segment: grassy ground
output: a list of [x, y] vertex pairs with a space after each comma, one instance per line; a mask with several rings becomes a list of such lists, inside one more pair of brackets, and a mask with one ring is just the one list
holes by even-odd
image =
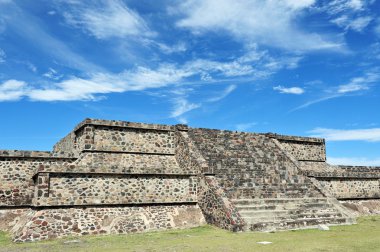
[[[331, 227], [330, 231], [308, 230], [304, 230], [269, 233], [233, 233], [210, 226], [205, 226], [193, 229], [126, 235], [94, 236], [78, 237], [32, 243], [16, 244], [12, 243], [6, 233], [0, 233], [0, 251], [85, 251], [204, 251], [305, 251], [380, 251], [380, 216], [374, 217], [366, 217], [358, 218], [358, 225]], [[263, 245], [256, 243], [262, 241], [269, 241], [273, 244]], [[66, 243], [73, 240], [80, 241], [75, 243]]]

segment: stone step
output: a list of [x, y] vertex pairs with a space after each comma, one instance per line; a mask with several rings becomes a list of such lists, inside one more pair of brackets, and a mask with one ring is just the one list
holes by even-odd
[[339, 218], [343, 217], [341, 213], [337, 212], [327, 213], [314, 213], [296, 214], [292, 214], [276, 212], [273, 212], [269, 213], [264, 213], [260, 214], [254, 213], [247, 213], [241, 214], [241, 216], [245, 221], [245, 222], [249, 224], [253, 224], [257, 222], [273, 222], [284, 221], [310, 219], [316, 219], [335, 218]]
[[[312, 186], [314, 185], [298, 184], [287, 184], [269, 184], [265, 181], [261, 181], [257, 179], [247, 180], [243, 179], [239, 180], [236, 181], [239, 182], [239, 186], [234, 189], [239, 190], [277, 190], [306, 190], [314, 187]], [[232, 179], [228, 179], [225, 184], [232, 183]], [[263, 185], [263, 183], [267, 183], [267, 185]]]
[[240, 211], [249, 211], [270, 210], [303, 210], [324, 209], [328, 209], [333, 208], [333, 205], [328, 203], [308, 203], [278, 204], [251, 204], [253, 205], [237, 204], [235, 202], [235, 207]]
[[272, 198], [256, 199], [258, 198], [250, 199], [246, 198], [244, 198], [239, 199], [231, 199], [231, 201], [236, 205], [234, 206], [241, 205], [266, 205], [287, 204], [309, 204], [313, 203], [317, 204], [319, 203], [323, 203], [327, 204], [328, 203], [328, 199], [324, 198]]
[[320, 196], [320, 194], [307, 191], [308, 192], [291, 192], [293, 193], [287, 192], [275, 192], [271, 193], [265, 192], [238, 192], [230, 193], [228, 194], [230, 198], [254, 198], [258, 199], [277, 198], [286, 198], [284, 197], [294, 198], [303, 196], [310, 197], [316, 197]]
[[332, 204], [330, 207], [324, 208], [306, 208], [308, 209], [302, 208], [288, 211], [292, 214], [300, 214], [317, 213], [340, 213]]
[[272, 188], [255, 186], [247, 185], [245, 186], [243, 185], [233, 189], [235, 190], [232, 191], [239, 192], [247, 193], [251, 192], [256, 193], [259, 191], [267, 193], [290, 193], [288, 194], [306, 192], [310, 191], [310, 187], [274, 187]]
[[266, 221], [247, 224], [246, 231], [262, 231], [283, 230], [295, 229], [310, 228], [316, 228], [320, 224], [336, 225], [341, 224], [348, 223], [348, 219], [340, 217], [342, 218], [330, 217], [332, 218], [308, 218], [292, 220], [275, 221], [264, 222]]
[[316, 218], [332, 218], [330, 217], [338, 218], [338, 217], [340, 218], [344, 216], [340, 213], [336, 211], [334, 212], [326, 213], [322, 212], [308, 213], [297, 214], [298, 219]]
[[282, 187], [275, 188], [253, 187], [238, 187], [226, 184], [223, 187], [227, 187], [227, 191], [232, 198], [290, 198], [298, 198], [302, 197], [313, 198], [322, 196], [318, 191], [316, 191], [311, 188], [296, 188], [298, 189], [290, 188], [280, 188]]
[[289, 211], [285, 210], [276, 210], [272, 211], [239, 211], [239, 213], [244, 219], [247, 218], [270, 218], [280, 216], [289, 216]]
[[297, 215], [318, 214], [340, 214], [340, 212], [336, 209], [332, 207], [328, 208], [318, 208], [306, 209], [302, 208], [294, 209], [282, 209], [266, 210], [262, 210], [250, 209], [244, 210], [238, 209], [239, 213], [243, 216], [263, 216], [284, 215], [288, 216]]
[[262, 209], [243, 207], [241, 208], [237, 207], [238, 211], [242, 214], [249, 213], [256, 213], [267, 212], [265, 213], [274, 212], [286, 212], [289, 214], [297, 214], [318, 213], [333, 213], [338, 211], [331, 205], [331, 206], [324, 208], [315, 207], [311, 208], [300, 207], [294, 208], [286, 208], [282, 206], [277, 206], [276, 205], [274, 209]]

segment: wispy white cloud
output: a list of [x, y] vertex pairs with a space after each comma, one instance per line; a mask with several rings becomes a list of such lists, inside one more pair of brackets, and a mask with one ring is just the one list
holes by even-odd
[[158, 68], [154, 69], [143, 67], [138, 67], [133, 70], [125, 71], [119, 75], [123, 80], [123, 77], [125, 81], [132, 90], [143, 90], [149, 88], [153, 88], [165, 86], [171, 84], [182, 82], [182, 80], [188, 77], [195, 75], [197, 73], [189, 69], [185, 69], [177, 66], [173, 64], [161, 64]]
[[380, 128], [360, 129], [349, 130], [341, 129], [318, 128], [316, 128], [308, 132], [310, 133], [312, 137], [319, 137], [324, 138], [329, 141], [364, 141], [375, 142], [380, 141]]
[[25, 61], [25, 63], [29, 70], [30, 70], [35, 73], [37, 72], [37, 67], [33, 64], [31, 62]]
[[20, 96], [28, 97], [32, 100], [45, 101], [61, 101], [84, 100], [98, 100], [97, 95], [117, 92], [136, 91], [140, 91], [154, 88], [158, 88], [181, 83], [188, 77], [193, 76], [200, 73], [198, 68], [178, 68], [174, 65], [168, 64], [164, 64], [155, 69], [140, 67], [131, 70], [127, 70], [117, 74], [101, 73], [91, 74], [90, 78], [70, 77], [64, 80], [57, 82], [52, 82], [48, 85], [43, 87], [39, 87], [31, 85], [28, 92], [22, 92]]
[[364, 30], [370, 23], [373, 19], [371, 16], [361, 16], [356, 18], [352, 18], [346, 15], [342, 15], [330, 21], [340, 27], [345, 29], [346, 30], [350, 29], [356, 31], [356, 32], [360, 32]]
[[178, 53], [185, 52], [187, 49], [186, 44], [182, 42], [183, 43], [180, 43], [170, 46], [163, 43], [157, 43], [158, 46], [160, 50], [166, 54]]
[[313, 0], [284, 0], [283, 2], [288, 6], [293, 9], [303, 9], [311, 6], [317, 1]]
[[229, 85], [222, 93], [214, 97], [208, 99], [207, 101], [210, 102], [216, 102], [221, 100], [225, 98], [237, 88], [237, 86], [235, 85]]
[[267, 52], [269, 51], [260, 50], [255, 46], [248, 48], [245, 54], [235, 59], [228, 61], [218, 61], [206, 59], [198, 59], [190, 61], [184, 64], [183, 69], [189, 72], [199, 72], [202, 76], [202, 80], [208, 81], [214, 79], [215, 75], [218, 75], [224, 77], [229, 77], [249, 76], [252, 78], [265, 78], [273, 74], [282, 69], [293, 69], [298, 67], [298, 63], [303, 58], [299, 56], [287, 56], [273, 57]]
[[158, 42], [152, 39], [146, 38], [145, 38], [141, 40], [141, 42], [149, 46], [152, 46], [157, 48], [162, 52], [165, 54], [182, 53], [188, 50], [187, 46], [185, 42], [179, 42], [175, 44], [171, 45], [166, 44], [161, 42]]
[[[297, 67], [301, 56], [289, 56], [271, 57], [267, 51], [258, 50], [257, 45], [250, 44], [246, 53], [234, 59], [227, 61], [220, 61], [198, 58], [179, 65], [161, 63], [156, 68], [139, 66], [121, 72], [117, 74], [108, 72], [100, 67], [89, 62], [68, 48], [65, 44], [54, 38], [41, 27], [38, 21], [20, 9], [17, 5], [13, 5], [13, 12], [24, 18], [14, 19], [8, 15], [8, 25], [31, 41], [31, 38], [40, 47], [73, 68], [81, 70], [81, 77], [67, 76], [65, 79], [52, 68], [42, 75], [52, 81], [44, 85], [29, 83], [29, 90], [21, 95], [32, 100], [49, 101], [97, 100], [99, 95], [115, 92], [138, 91], [155, 88], [165, 87], [169, 85], [182, 85], [196, 82], [201, 84], [228, 80], [232, 81], [239, 77], [250, 79], [264, 78], [283, 68], [291, 69]], [[78, 7], [75, 11], [71, 8], [65, 13], [72, 18], [69, 23], [83, 26], [86, 31], [99, 38], [107, 38], [113, 36], [109, 33], [116, 31], [107, 29], [107, 25], [111, 25], [113, 21], [123, 13], [136, 18], [143, 29], [148, 29], [145, 23], [138, 17], [121, 1], [103, 3], [93, 2], [84, 9], [82, 1], [70, 1], [66, 3], [73, 7]], [[153, 42], [165, 53], [187, 50], [185, 43], [180, 43], [170, 46], [157, 42]], [[227, 88], [220, 96], [210, 98], [210, 102], [222, 99], [237, 87], [233, 85]], [[91, 14], [106, 20], [91, 25], [85, 22], [91, 20]], [[293, 9], [303, 8], [303, 4], [289, 1], [289, 7]], [[104, 7], [104, 11], [98, 13], [94, 10]], [[96, 15], [103, 15], [116, 16], [111, 18]], [[143, 41], [154, 41], [150, 38], [144, 38]], [[78, 15], [70, 16], [73, 12]], [[106, 31], [103, 35], [99, 32]], [[119, 31], [122, 35], [124, 30]], [[25, 32], [22, 28], [27, 28]]]
[[353, 78], [349, 81], [349, 83], [342, 85], [339, 86], [337, 92], [340, 93], [349, 93], [369, 89], [371, 84], [376, 83], [380, 78], [380, 73], [377, 71], [369, 71], [362, 76]]
[[78, 1], [72, 2], [68, 5], [64, 5], [70, 10], [65, 10], [63, 14], [67, 23], [76, 27], [80, 28], [99, 39], [106, 39], [118, 37], [119, 38], [124, 38], [133, 36], [137, 36], [141, 37], [154, 35], [149, 29], [145, 21], [139, 15], [139, 14], [127, 7], [124, 1], [116, 0], [114, 1], [98, 1], [84, 2]]
[[354, 0], [335, 0], [331, 1], [327, 1], [319, 10], [326, 12], [330, 17], [330, 22], [345, 30], [352, 30], [358, 32], [362, 32], [370, 24], [373, 19], [372, 15], [369, 14], [368, 7], [373, 1]]
[[192, 110], [200, 108], [202, 105], [200, 102], [196, 103], [189, 101], [189, 95], [195, 90], [191, 87], [184, 87], [179, 86], [175, 87], [169, 91], [171, 97], [170, 101], [172, 104], [172, 109], [170, 113], [170, 118], [175, 118], [178, 122], [184, 124], [188, 124], [188, 119], [186, 115], [184, 115], [188, 112], [192, 111]]
[[334, 165], [343, 165], [362, 166], [380, 166], [380, 157], [378, 158], [371, 159], [362, 157], [327, 157], [327, 162]]
[[[224, 62], [202, 59], [191, 60], [181, 65], [171, 64], [161, 64], [155, 68], [151, 68], [139, 66], [135, 68], [123, 71], [117, 74], [113, 74], [103, 71], [89, 72], [87, 78], [80, 78], [74, 76], [61, 80], [61, 76], [54, 69], [50, 69], [44, 76], [54, 80], [48, 85], [41, 87], [36, 87], [30, 84], [30, 90], [24, 96], [33, 100], [48, 101], [96, 100], [98, 99], [97, 94], [104, 94], [116, 92], [137, 91], [165, 87], [169, 85], [185, 85], [191, 83], [206, 84], [221, 81], [234, 81], [238, 82], [240, 77], [245, 77], [251, 79], [265, 78], [282, 68], [291, 67], [300, 59], [286, 58], [274, 59], [269, 57], [266, 53], [253, 57], [252, 52], [235, 60]], [[209, 99], [216, 101], [222, 99], [235, 89], [236, 85], [230, 85], [220, 96]]]
[[241, 131], [246, 131], [257, 125], [257, 123], [255, 122], [250, 122], [246, 123], [242, 123], [238, 124], [235, 126], [236, 130]]
[[[60, 64], [80, 71], [76, 76], [63, 76], [57, 73], [53, 68], [41, 75], [50, 79], [50, 83], [28, 83], [28, 91], [21, 96], [32, 100], [49, 101], [97, 100], [99, 95], [116, 92], [136, 91], [164, 87], [171, 85], [183, 85], [196, 82], [202, 84], [223, 81], [240, 81], [244, 78], [251, 80], [261, 78], [265, 78], [283, 68], [291, 69], [297, 67], [301, 56], [289, 56], [271, 57], [267, 51], [258, 50], [256, 45], [247, 46], [247, 52], [239, 57], [226, 61], [221, 61], [200, 58], [179, 64], [168, 64], [162, 63], [155, 67], [139, 66], [116, 73], [111, 73], [99, 66], [90, 62], [75, 52], [65, 44], [48, 33], [40, 24], [39, 19], [30, 15], [15, 4], [11, 3], [7, 13], [0, 10], [0, 14], [4, 14], [7, 24], [10, 28], [28, 41], [31, 41]], [[92, 2], [86, 5], [81, 1], [60, 1], [58, 6], [68, 6], [67, 9], [56, 8], [57, 13], [60, 11], [64, 13], [68, 23], [80, 27], [100, 39], [110, 38], [114, 36], [135, 36], [136, 29], [148, 36], [151, 32], [143, 19], [125, 5], [123, 1]], [[187, 50], [187, 44], [180, 42], [171, 46], [145, 37], [141, 41], [153, 41], [161, 51], [168, 54]], [[289, 9], [302, 9], [304, 5], [308, 5], [306, 0], [305, 4], [289, 1]], [[233, 91], [234, 86], [230, 86], [221, 97], [209, 98], [213, 100], [223, 99], [228, 93]], [[133, 29], [122, 22], [128, 22], [122, 18], [129, 18], [131, 23], [137, 25]], [[116, 25], [116, 29], [108, 27], [119, 21], [123, 28]], [[30, 69], [35, 72], [37, 68], [30, 64]]]
[[194, 73], [178, 69], [173, 65], [166, 65], [164, 64], [154, 70], [149, 68], [139, 67], [135, 69], [124, 71], [118, 74], [100, 73], [92, 74], [90, 78], [85, 79], [76, 77], [71, 77], [56, 83], [52, 83], [48, 86], [41, 88], [35, 88], [25, 95], [33, 100], [46, 101], [61, 101], [84, 100], [96, 100], [100, 97], [97, 97], [98, 94], [105, 94], [118, 92], [135, 91], [140, 91], [153, 88], [163, 87], [180, 82], [185, 78], [192, 75]]
[[31, 100], [40, 101], [62, 101], [85, 100], [95, 100], [99, 99], [98, 94], [105, 94], [115, 92], [123, 92], [125, 89], [125, 87], [119, 86], [119, 83], [103, 82], [105, 79], [101, 76], [95, 76], [90, 80], [86, 80], [78, 78], [72, 78], [58, 83], [51, 87], [44, 88], [40, 89], [36, 88], [31, 90], [26, 94]]
[[234, 91], [237, 87], [236, 85], [229, 85], [223, 90], [219, 94], [212, 97], [196, 103], [190, 101], [188, 97], [194, 90], [193, 88], [183, 87], [176, 88], [170, 91], [171, 94], [177, 96], [172, 99], [173, 109], [170, 116], [177, 119], [181, 123], [188, 124], [188, 119], [184, 115], [186, 113], [199, 108], [208, 103], [212, 103], [217, 102], [227, 97], [230, 93]]
[[289, 113], [292, 112], [302, 109], [304, 109], [312, 105], [316, 104], [333, 99], [338, 98], [343, 96], [343, 94], [326, 94], [326, 95], [316, 99], [309, 101], [305, 102], [305, 103], [290, 110]]
[[314, 104], [316, 104], [325, 101], [340, 97], [343, 95], [339, 94], [329, 94], [331, 95], [327, 95], [314, 100], [309, 101], [305, 103], [290, 110], [289, 112], [293, 112], [298, 110], [306, 108]]
[[175, 95], [178, 96], [186, 96], [195, 90], [193, 89], [195, 88], [189, 87], [176, 87], [172, 89], [171, 88], [170, 93]]
[[[174, 100], [175, 105], [173, 110], [171, 113], [171, 117], [179, 117], [188, 112], [195, 109], [199, 108], [201, 105], [202, 104], [193, 103], [189, 102], [186, 98], [182, 97], [179, 97], [175, 99]], [[184, 119], [185, 118], [181, 118], [182, 122]]]
[[203, 71], [211, 73], [220, 73], [227, 77], [231, 77], [249, 75], [253, 74], [255, 70], [250, 64], [242, 64], [237, 61], [223, 62], [201, 59], [197, 59], [187, 63], [184, 67], [187, 71], [193, 72], [194, 71], [201, 72]]
[[274, 89], [273, 90], [281, 92], [279, 93], [290, 94], [294, 94], [299, 95], [304, 93], [305, 92], [303, 88], [299, 87], [288, 87], [288, 88], [281, 86], [277, 86], [272, 88]]
[[[268, 76], [273, 73], [294, 63], [293, 61], [288, 62], [284, 59], [276, 60], [268, 57], [264, 57], [259, 61], [241, 61], [240, 58], [230, 61], [217, 61], [206, 59], [197, 59], [188, 61], [181, 65], [171, 64], [161, 64], [155, 69], [144, 67], [137, 67], [137, 69], [132, 71], [127, 71], [127, 78], [131, 83], [135, 83], [138, 85], [154, 85], [162, 83], [179, 83], [189, 77], [198, 76], [202, 82], [216, 81], [225, 78], [232, 79], [236, 77], [246, 76], [260, 78]], [[267, 64], [276, 62], [276, 67]]]
[[338, 14], [340, 13], [349, 11], [354, 12], [359, 12], [364, 10], [367, 4], [367, 1], [359, 0], [328, 0], [326, 4], [323, 7], [324, 10], [330, 14]]
[[376, 83], [380, 80], [380, 73], [378, 68], [374, 68], [369, 70], [361, 76], [350, 79], [348, 83], [337, 86], [331, 87], [325, 90], [320, 91], [322, 93], [321, 97], [315, 99], [307, 102], [290, 110], [289, 112], [293, 112], [302, 109], [306, 108], [314, 104], [340, 97], [347, 95], [360, 94], [360, 91], [368, 90]]
[[21, 99], [25, 94], [27, 90], [27, 85], [25, 82], [14, 80], [9, 80], [0, 84], [0, 101], [15, 101]]
[[58, 80], [62, 78], [63, 76], [63, 75], [58, 73], [55, 69], [51, 68], [49, 68], [47, 72], [43, 74], [44, 77], [54, 80]]
[[367, 85], [352, 83], [348, 83], [350, 84], [347, 84], [339, 86], [338, 93], [347, 93], [354, 92], [358, 91], [365, 90], [369, 89]]
[[371, 16], [362, 16], [357, 18], [356, 18], [351, 21], [351, 22], [347, 27], [358, 32], [360, 32], [364, 30], [370, 23], [373, 19]]
[[332, 38], [322, 34], [310, 33], [302, 30], [295, 24], [298, 17], [306, 10], [314, 4], [315, 0], [293, 1], [280, 1], [242, 0], [238, 1], [232, 0], [186, 0], [177, 6], [176, 11], [185, 15], [185, 17], [178, 21], [177, 26], [190, 29], [193, 33], [198, 34], [209, 31], [214, 32], [224, 31], [229, 33], [239, 40], [250, 43], [253, 42], [269, 46], [301, 51], [325, 49], [340, 50], [344, 49], [344, 45], [339, 38]]
[[[98, 95], [102, 95], [115, 92], [140, 91], [149, 89], [165, 87], [169, 85], [184, 85], [195, 82], [203, 84], [223, 80], [234, 81], [236, 77], [263, 78], [282, 68], [291, 67], [295, 60], [297, 63], [299, 59], [294, 60], [284, 59], [274, 59], [270, 57], [264, 52], [257, 51], [254, 55], [252, 51], [230, 62], [222, 62], [200, 59], [194, 60], [187, 62], [182, 65], [170, 64], [160, 64], [157, 68], [137, 67], [133, 69], [126, 70], [118, 74], [112, 74], [104, 72], [90, 73], [88, 78], [81, 78], [73, 76], [60, 81], [61, 77], [54, 69], [50, 69], [44, 76], [53, 79], [53, 82], [40, 88], [30, 84], [28, 91], [22, 95], [32, 100], [47, 101], [95, 100], [99, 99]], [[360, 90], [359, 85], [369, 85], [377, 80], [380, 76], [375, 72], [370, 72], [363, 76], [352, 79], [348, 84], [340, 86], [334, 94], [308, 103], [301, 106], [297, 109], [303, 108], [320, 101], [333, 98], [339, 95]], [[236, 88], [236, 85], [231, 85], [218, 96], [209, 98], [209, 102], [216, 101], [224, 98]], [[303, 89], [296, 87], [285, 88], [283, 87], [276, 87], [273, 89], [286, 93], [301, 94]], [[203, 78], [206, 74], [210, 78]], [[276, 63], [274, 67], [272, 63]]]
[[188, 120], [187, 119], [183, 117], [180, 117], [176, 119], [182, 124], [188, 124]]

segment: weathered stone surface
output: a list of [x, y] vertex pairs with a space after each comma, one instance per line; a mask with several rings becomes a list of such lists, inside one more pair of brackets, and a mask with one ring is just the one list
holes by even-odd
[[330, 194], [339, 199], [358, 199], [362, 198], [366, 199], [371, 198], [380, 198], [380, 180], [376, 178], [374, 179], [347, 178], [344, 179], [340, 178], [319, 178], [318, 180], [324, 188], [328, 190]]
[[222, 187], [226, 189], [231, 198], [263, 198], [286, 197], [318, 197], [320, 194], [311, 183], [284, 154], [275, 144], [272, 139], [263, 135], [240, 132], [225, 131], [204, 129], [189, 129], [189, 134], [219, 180]]
[[245, 225], [245, 222], [232, 202], [231, 202], [223, 188], [221, 188], [217, 181], [214, 177], [210, 176], [210, 177], [205, 176], [200, 178], [198, 200], [199, 204], [202, 209], [207, 222], [228, 230], [235, 231], [242, 231]]
[[[31, 153], [29, 157], [14, 155], [10, 156], [10, 151], [5, 158], [0, 156], [0, 206], [26, 206], [31, 204], [34, 192], [34, 182], [32, 177], [38, 168], [47, 164], [52, 165], [63, 165], [71, 162], [72, 159], [60, 158], [53, 158], [49, 156], [45, 157], [41, 157], [40, 153], [36, 154], [37, 156]], [[26, 155], [24, 151], [22, 155]]]
[[131, 233], [169, 229], [184, 228], [188, 228], [198, 226], [206, 223], [198, 206], [194, 205], [183, 205], [179, 206], [152, 206], [130, 207], [97, 207], [77, 208], [45, 209], [31, 212], [24, 224], [14, 231], [14, 241], [18, 242], [25, 241], [34, 241], [54, 238], [68, 236], [73, 236], [95, 234], [108, 234]]
[[142, 129], [132, 129], [116, 128], [118, 129], [103, 127], [96, 127], [94, 131], [94, 144], [89, 148], [85, 147], [85, 149], [108, 151], [130, 152], [147, 153], [151, 153], [174, 154], [175, 147], [174, 142], [174, 132], [170, 131], [154, 131]]
[[326, 161], [326, 152], [325, 143], [324, 139], [319, 138], [305, 137], [291, 136], [287, 136], [275, 134], [266, 134], [268, 137], [276, 139], [281, 143], [283, 147], [290, 155], [294, 156], [297, 160], [302, 161]]
[[370, 200], [347, 200], [341, 201], [342, 204], [354, 214], [357, 216], [366, 215], [375, 215], [380, 214], [380, 199], [374, 199]]
[[197, 182], [195, 177], [181, 176], [149, 176], [135, 175], [131, 176], [108, 174], [95, 175], [73, 174], [68, 175], [60, 174], [50, 174], [48, 181], [45, 181], [45, 177], [40, 175], [47, 173], [41, 173], [38, 177], [38, 182], [37, 186], [39, 189], [34, 201], [35, 206], [79, 205], [99, 205], [104, 204], [108, 205], [117, 204], [176, 203], [185, 202], [196, 202], [197, 186]]
[[75, 162], [69, 163], [63, 167], [60, 165], [48, 164], [39, 168], [38, 172], [60, 173], [63, 169], [67, 172], [74, 173], [86, 173], [90, 174], [94, 173], [127, 174], [171, 174], [194, 175], [198, 174], [200, 172], [189, 167], [180, 166], [177, 162], [176, 156], [172, 155], [141, 154], [123, 153], [113, 153], [91, 152], [86, 152], [81, 154], [81, 156]]
[[296, 142], [290, 141], [280, 141], [280, 142], [285, 148], [288, 152], [299, 160], [306, 160], [321, 161], [325, 161], [325, 144], [315, 143]]
[[14, 226], [20, 219], [22, 217], [26, 215], [31, 210], [28, 208], [15, 208], [11, 209], [0, 209], [0, 231], [10, 231]]
[[[125, 233], [197, 226], [207, 222], [232, 231], [245, 230], [270, 230], [308, 227], [323, 224], [343, 224], [352, 223], [351, 216], [335, 198], [379, 198], [379, 188], [380, 168], [364, 167], [332, 166], [325, 163], [325, 139], [277, 135], [190, 128], [185, 125], [174, 126], [90, 119], [86, 119], [54, 146], [53, 152], [24, 151], [0, 151], [0, 229], [9, 230], [16, 241], [32, 241], [74, 235]], [[358, 211], [376, 213], [376, 207], [376, 203], [344, 201], [346, 206], [359, 209]]]

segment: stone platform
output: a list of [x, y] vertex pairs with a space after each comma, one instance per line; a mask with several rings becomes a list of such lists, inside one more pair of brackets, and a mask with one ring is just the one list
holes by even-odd
[[319, 224], [335, 225], [356, 223], [352, 209], [375, 204], [359, 203], [367, 200], [378, 201], [380, 197], [380, 167], [366, 167], [331, 166], [326, 163], [325, 139], [277, 135], [272, 133], [262, 134], [194, 128], [183, 125], [162, 125], [92, 119], [86, 119], [54, 146], [52, 152], [0, 150], [0, 229], [9, 231], [16, 242], [33, 241], [76, 235], [125, 233], [193, 227], [208, 223], [232, 231], [259, 231], [312, 228]]

